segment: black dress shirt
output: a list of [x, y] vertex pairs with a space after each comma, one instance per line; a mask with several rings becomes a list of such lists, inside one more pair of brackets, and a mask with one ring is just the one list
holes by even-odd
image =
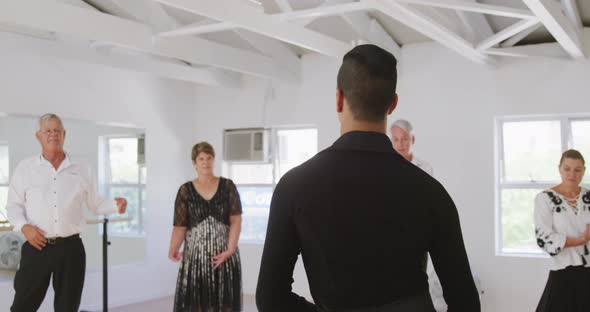
[[[473, 281], [463, 241], [457, 210], [451, 198], [440, 183], [395, 152], [388, 137], [384, 133], [354, 131], [343, 134], [333, 145], [284, 175], [275, 189], [271, 204], [268, 228], [259, 276], [256, 298], [259, 311], [337, 311], [381, 306], [391, 302], [428, 293], [425, 256], [429, 252], [442, 285], [449, 312], [480, 312], [479, 297]], [[301, 253], [315, 305], [292, 292], [293, 268]]]

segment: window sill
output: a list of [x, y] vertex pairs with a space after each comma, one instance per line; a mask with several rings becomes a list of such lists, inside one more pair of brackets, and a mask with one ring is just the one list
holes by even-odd
[[532, 253], [522, 252], [496, 252], [496, 256], [499, 257], [504, 257], [525, 258], [531, 258], [544, 259], [548, 259], [551, 257], [550, 256], [544, 253]]

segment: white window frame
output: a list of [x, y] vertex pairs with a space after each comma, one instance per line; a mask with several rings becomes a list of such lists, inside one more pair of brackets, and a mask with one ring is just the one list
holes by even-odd
[[526, 116], [507, 116], [495, 118], [495, 127], [494, 131], [495, 135], [495, 197], [495, 251], [497, 256], [523, 257], [538, 258], [546, 258], [550, 257], [539, 248], [538, 252], [506, 252], [502, 250], [503, 246], [503, 235], [501, 198], [502, 190], [507, 189], [546, 189], [560, 183], [560, 180], [552, 181], [528, 181], [506, 182], [502, 181], [504, 165], [504, 155], [503, 124], [507, 122], [555, 121], [560, 121], [561, 139], [561, 146], [562, 152], [573, 147], [573, 141], [571, 125], [571, 121], [582, 120], [586, 120], [590, 121], [590, 114], [560, 114], [558, 115]]
[[[277, 179], [279, 167], [279, 154], [278, 132], [287, 130], [306, 130], [311, 129], [316, 130], [317, 135], [319, 136], [318, 126], [278, 126], [276, 127], [265, 128], [270, 131], [270, 142], [269, 161], [264, 163], [257, 162], [253, 162], [250, 164], [268, 164], [272, 165], [272, 183], [236, 183], [236, 187], [271, 187], [273, 193], [278, 182]], [[222, 173], [226, 176], [230, 178], [232, 177], [231, 166], [233, 164], [248, 164], [248, 162], [239, 162], [225, 161], [224, 159], [222, 167]], [[244, 240], [240, 237], [240, 244], [257, 245], [263, 245], [265, 240]], [[237, 130], [236, 128], [231, 130]]]
[[[116, 231], [111, 227], [108, 234], [115, 237], [145, 237], [144, 218], [144, 203], [142, 195], [145, 191], [147, 185], [141, 181], [141, 171], [145, 164], [142, 166], [138, 166], [138, 183], [111, 183], [110, 150], [109, 141], [112, 139], [138, 139], [143, 134], [139, 134], [135, 135], [111, 135], [101, 136], [99, 150], [102, 156], [99, 159], [101, 171], [99, 178], [101, 182], [101, 191], [105, 194], [111, 194], [111, 188], [115, 187], [130, 188], [136, 189], [138, 193], [138, 215], [133, 217], [137, 217], [139, 226], [139, 230], [136, 232], [124, 233]], [[102, 224], [99, 228], [99, 232], [102, 233]]]
[[[4, 182], [0, 182], [0, 187], [2, 188], [6, 188], [8, 191], [10, 180], [10, 156], [8, 157], [9, 161], [9, 168], [7, 180], [4, 184]], [[6, 146], [8, 150], [9, 153], [10, 151], [9, 143], [6, 141], [0, 141], [0, 146]], [[0, 227], [6, 227], [11, 226], [7, 223], [0, 223]], [[5, 220], [4, 217], [8, 218], [6, 217], [8, 216], [2, 216], [0, 215], [1, 218], [0, 221], [8, 221], [7, 219]]]

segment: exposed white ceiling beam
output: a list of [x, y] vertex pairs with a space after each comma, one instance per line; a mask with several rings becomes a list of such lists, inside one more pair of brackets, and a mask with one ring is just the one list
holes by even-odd
[[584, 26], [583, 25], [578, 5], [576, 1], [577, 0], [561, 0], [564, 13], [568, 17], [575, 27], [579, 34], [582, 30]]
[[289, 20], [304, 19], [317, 18], [337, 15], [368, 10], [367, 5], [361, 2], [354, 2], [344, 0], [340, 1], [328, 1], [321, 5], [315, 8], [281, 13], [272, 15], [275, 18], [281, 20]]
[[89, 4], [82, 0], [54, 0], [56, 1], [67, 4], [83, 8], [92, 9], [96, 9]]
[[288, 12], [293, 11], [293, 10], [288, 0], [274, 0], [277, 5], [282, 12]]
[[204, 64], [242, 73], [268, 78], [272, 78], [290, 81], [298, 81], [298, 78], [270, 58], [219, 44], [198, 38], [163, 38], [154, 42], [150, 26], [117, 17], [47, 0], [20, 0], [18, 1], [0, 1], [0, 23], [15, 24], [65, 34], [84, 39], [110, 43], [116, 46], [120, 46], [156, 55], [183, 60], [195, 64]]
[[540, 23], [538, 23], [513, 36], [507, 40], [501, 43], [501, 47], [505, 48], [514, 46], [516, 44], [525, 38], [543, 25]]
[[[494, 33], [492, 28], [484, 14], [477, 13], [459, 10], [455, 10], [466, 30], [467, 39], [471, 42], [474, 43], [480, 42], [486, 38], [492, 36]], [[465, 1], [476, 3], [476, 0], [467, 0]]]
[[[266, 15], [280, 21], [293, 21], [302, 20], [308, 22], [320, 17], [333, 16], [351, 12], [365, 11], [369, 9], [367, 5], [363, 3], [356, 2], [344, 4], [320, 6], [320, 7], [312, 9], [284, 12], [270, 15]], [[208, 25], [204, 25], [201, 23], [196, 23], [182, 27], [178, 29], [157, 34], [157, 36], [166, 37], [189, 35], [200, 34], [221, 31], [232, 29], [240, 27], [240, 24], [227, 21], [217, 23], [213, 23]]]
[[36, 28], [27, 27], [22, 25], [16, 25], [4, 23], [0, 23], [0, 32], [6, 32], [19, 34], [40, 39], [53, 40], [58, 39], [54, 32], [43, 30]]
[[545, 43], [541, 44], [502, 48], [491, 48], [485, 51], [486, 54], [493, 55], [509, 57], [513, 57], [528, 58], [533, 57], [556, 58], [568, 58], [569, 56], [558, 43]]
[[493, 60], [488, 56], [474, 49], [474, 45], [442, 26], [423, 14], [414, 9], [403, 4], [387, 0], [363, 0], [363, 2], [370, 4], [372, 8], [376, 9], [423, 34], [438, 42], [442, 45], [447, 47], [457, 52], [471, 60], [478, 63], [493, 63]]
[[463, 0], [391, 0], [393, 1], [411, 4], [423, 5], [448, 9], [480, 13], [516, 18], [526, 19], [535, 17], [531, 11], [527, 10], [513, 8], [467, 1]]
[[[242, 29], [237, 29], [233, 31], [244, 40], [248, 42], [252, 46], [262, 53], [278, 61], [299, 77], [301, 70], [301, 63], [299, 58], [296, 53], [292, 50], [284, 43], [259, 34]], [[293, 11], [288, 1], [289, 0], [276, 0], [280, 10], [283, 11]]]
[[391, 37], [380, 24], [378, 21], [370, 17], [367, 13], [361, 12], [345, 14], [340, 16], [349, 24], [358, 35], [368, 41], [368, 42], [379, 46], [393, 54], [398, 60], [401, 56], [401, 48]]
[[[463, 23], [459, 20], [452, 10], [441, 10], [440, 8], [429, 6], [416, 6], [411, 5], [407, 6], [410, 7], [416, 11], [421, 13], [425, 16], [429, 17], [433, 21], [447, 29], [459, 35], [464, 38], [466, 37], [464, 32], [465, 30]], [[404, 3], [400, 2], [400, 3], [405, 5]]]
[[[334, 6], [338, 5], [349, 4], [355, 2], [355, 0], [326, 0], [326, 1], [322, 3], [314, 9], [316, 10], [320, 10], [326, 7]], [[315, 17], [310, 17], [302, 18], [304, 17], [294, 19], [290, 19], [290, 22], [302, 26], [306, 26], [322, 16], [313, 16]], [[304, 11], [306, 10], [298, 10], [298, 12]]]
[[204, 26], [202, 22], [199, 22], [188, 25], [172, 30], [156, 34], [157, 37], [174, 37], [179, 36], [198, 35], [208, 33], [218, 32], [238, 28], [238, 25], [233, 23], [227, 22], [217, 22], [209, 23]]
[[167, 12], [162, 8], [160, 3], [152, 0], [106, 0], [110, 1], [136, 18], [136, 20], [153, 27], [154, 32], [159, 32], [177, 28], [181, 26], [180, 22], [169, 16]]
[[314, 52], [340, 58], [352, 47], [348, 44], [337, 40], [328, 36], [304, 28], [300, 26], [282, 22], [273, 18], [270, 16], [246, 6], [235, 0], [218, 0], [214, 2], [209, 0], [156, 0], [160, 3], [210, 18], [237, 24], [239, 27], [295, 45], [308, 49]]
[[73, 45], [65, 45], [56, 41], [37, 39], [9, 33], [0, 33], [0, 40], [3, 44], [2, 52], [13, 53], [20, 55], [26, 54], [38, 57], [50, 58], [97, 65], [136, 72], [152, 74], [160, 77], [196, 83], [201, 85], [230, 87], [237, 88], [241, 86], [240, 76], [237, 74], [232, 75], [217, 71], [206, 70], [194, 68], [187, 65], [181, 65], [154, 59], [146, 55], [142, 56], [128, 56], [108, 54], [109, 55], [102, 54], [87, 46]]
[[236, 29], [235, 31], [241, 38], [245, 40], [256, 49], [265, 55], [274, 59], [283, 66], [284, 66], [295, 75], [299, 76], [301, 72], [301, 62], [296, 53], [291, 50], [288, 46], [281, 42], [259, 34], [240, 29]]
[[[164, 31], [182, 26], [177, 20], [169, 15], [158, 2], [151, 0], [91, 0], [93, 5], [97, 5], [101, 8], [106, 9], [109, 13], [134, 20], [152, 27], [153, 32]], [[202, 67], [200, 71], [210, 71], [212, 76], [237, 76], [236, 74], [230, 73], [218, 68], [208, 68]], [[90, 46], [95, 48], [109, 51], [117, 49], [106, 42], [94, 41]], [[187, 71], [186, 65], [192, 67], [192, 65], [184, 64], [179, 60], [173, 60], [178, 64], [182, 64]], [[67, 0], [71, 2], [76, 1], [86, 3], [81, 0]], [[94, 10], [96, 8], [86, 5]]]
[[477, 50], [484, 50], [490, 48], [511, 37], [535, 25], [539, 24], [539, 21], [532, 19], [525, 19], [518, 22], [508, 27], [479, 43], [476, 47]]
[[[304, 26], [317, 18], [344, 14], [348, 13], [365, 11], [369, 10], [368, 6], [363, 2], [350, 2], [350, 0], [332, 0], [324, 3], [317, 8], [295, 11], [291, 10], [269, 15], [276, 19], [284, 21], [290, 21], [299, 25]], [[535, 18], [534, 14], [529, 10], [518, 9], [494, 5], [482, 4], [481, 3], [456, 0], [391, 0], [395, 1], [429, 6], [441, 8], [452, 9], [463, 12], [471, 12], [518, 18]], [[201, 34], [232, 29], [240, 26], [226, 20], [221, 22], [208, 25], [202, 25], [202, 23], [197, 23], [179, 28], [179, 29], [158, 34], [158, 36], [177, 36], [195, 34]], [[476, 31], [486, 31], [480, 27], [477, 27]], [[474, 24], [481, 25], [481, 20]], [[487, 37], [487, 30], [483, 35]]]
[[584, 58], [583, 47], [578, 32], [572, 23], [564, 14], [560, 5], [554, 0], [522, 0], [540, 20], [553, 36], [572, 57], [576, 59], [580, 59]]
[[462, 11], [456, 11], [456, 12], [460, 19], [466, 30], [466, 39], [471, 42], [474, 43], [480, 42], [486, 38], [494, 34], [493, 30], [491, 26], [485, 18], [485, 16], [480, 14], [478, 16], [474, 13]]

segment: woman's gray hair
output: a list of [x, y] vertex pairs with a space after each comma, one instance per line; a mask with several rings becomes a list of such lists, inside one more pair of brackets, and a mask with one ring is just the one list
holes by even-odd
[[63, 128], [63, 124], [61, 119], [58, 115], [51, 113], [46, 113], [39, 118], [39, 130], [40, 130], [43, 123], [50, 120], [57, 120], [62, 128]]
[[398, 119], [392, 124], [390, 128], [394, 127], [394, 126], [402, 129], [409, 133], [410, 135], [413, 134], [413, 128], [410, 122], [404, 119]]

